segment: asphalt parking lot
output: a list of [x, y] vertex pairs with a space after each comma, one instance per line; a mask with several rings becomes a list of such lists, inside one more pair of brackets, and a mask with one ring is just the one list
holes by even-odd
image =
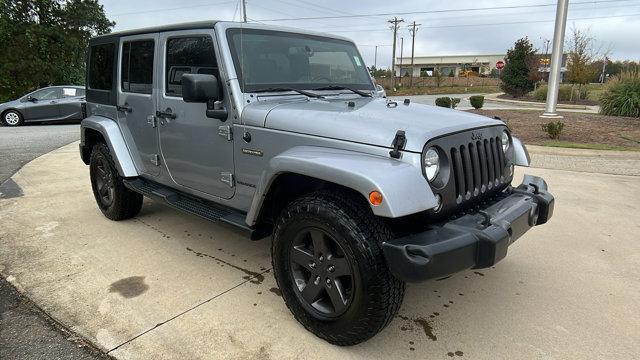
[[531, 230], [512, 247], [507, 258], [493, 268], [465, 272], [445, 280], [408, 285], [406, 298], [397, 318], [380, 334], [364, 344], [347, 348], [334, 347], [308, 333], [293, 319], [282, 301], [270, 271], [269, 241], [251, 242], [231, 228], [204, 221], [147, 200], [141, 213], [135, 219], [117, 223], [106, 220], [95, 206], [88, 180], [88, 170], [79, 159], [75, 142], [31, 161], [12, 178], [22, 195], [0, 200], [0, 255], [0, 271], [49, 314], [117, 359], [279, 358], [363, 358], [578, 359], [636, 358], [639, 344], [640, 318], [636, 305], [640, 302], [640, 243], [636, 240], [640, 227], [640, 177], [533, 168], [526, 171], [546, 178], [557, 200], [555, 216], [548, 225]]

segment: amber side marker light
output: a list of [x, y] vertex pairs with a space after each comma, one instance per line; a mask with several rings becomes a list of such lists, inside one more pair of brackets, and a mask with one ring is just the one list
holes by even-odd
[[374, 206], [378, 206], [382, 203], [383, 199], [383, 198], [382, 194], [378, 191], [372, 191], [369, 195], [369, 199], [370, 203]]

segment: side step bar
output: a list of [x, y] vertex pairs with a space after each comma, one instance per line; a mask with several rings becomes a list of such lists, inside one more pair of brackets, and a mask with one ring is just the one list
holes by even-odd
[[174, 208], [200, 217], [210, 221], [221, 222], [234, 226], [248, 233], [249, 237], [253, 240], [258, 240], [271, 235], [266, 229], [260, 229], [248, 226], [245, 221], [245, 214], [236, 210], [209, 202], [197, 200], [178, 191], [156, 183], [139, 178], [123, 180], [124, 185], [131, 190], [153, 199], [162, 201]]

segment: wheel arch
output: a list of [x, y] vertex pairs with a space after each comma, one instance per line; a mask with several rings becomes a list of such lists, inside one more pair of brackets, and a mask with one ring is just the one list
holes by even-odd
[[111, 119], [100, 116], [93, 115], [81, 121], [81, 133], [80, 152], [83, 162], [88, 165], [93, 146], [98, 142], [103, 142], [108, 146], [120, 176], [125, 177], [135, 177], [139, 175], [119, 127], [116, 122]]
[[18, 113], [21, 117], [24, 122], [26, 120], [25, 115], [20, 109], [16, 108], [6, 108], [8, 109], [4, 109], [0, 114], [0, 119], [3, 119], [5, 114], [10, 111], [14, 111]]
[[[287, 205], [280, 204], [274, 205], [274, 199], [278, 201], [288, 201], [307, 192], [329, 187], [339, 188], [358, 196], [366, 202], [376, 216], [395, 218], [423, 211], [437, 206], [437, 200], [423, 176], [420, 169], [408, 163], [384, 157], [344, 150], [305, 146], [299, 146], [286, 151], [272, 158], [267, 169], [263, 172], [246, 219], [247, 224], [254, 225], [268, 219], [268, 215], [277, 216], [277, 211]], [[375, 190], [382, 192], [384, 200], [379, 206], [372, 206], [368, 200], [369, 193]]]

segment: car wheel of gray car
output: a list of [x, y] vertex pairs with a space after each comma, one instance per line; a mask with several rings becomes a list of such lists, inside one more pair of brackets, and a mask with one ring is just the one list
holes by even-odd
[[380, 244], [390, 238], [390, 232], [384, 223], [373, 215], [367, 205], [348, 194], [318, 192], [303, 197], [295, 201], [282, 211], [275, 228], [272, 249], [272, 259], [275, 277], [286, 304], [297, 320], [309, 331], [333, 344], [345, 346], [358, 344], [372, 337], [384, 328], [395, 316], [403, 300], [405, 284], [393, 276], [387, 268]]
[[2, 121], [5, 125], [10, 126], [18, 126], [22, 124], [23, 123], [23, 119], [22, 115], [18, 112], [14, 110], [10, 110], [5, 112], [2, 116]]
[[116, 221], [131, 218], [138, 214], [141, 208], [143, 200], [143, 196], [126, 188], [116, 169], [108, 147], [103, 143], [98, 143], [93, 147], [90, 162], [90, 175], [93, 192], [97, 203], [104, 215], [108, 218]]

